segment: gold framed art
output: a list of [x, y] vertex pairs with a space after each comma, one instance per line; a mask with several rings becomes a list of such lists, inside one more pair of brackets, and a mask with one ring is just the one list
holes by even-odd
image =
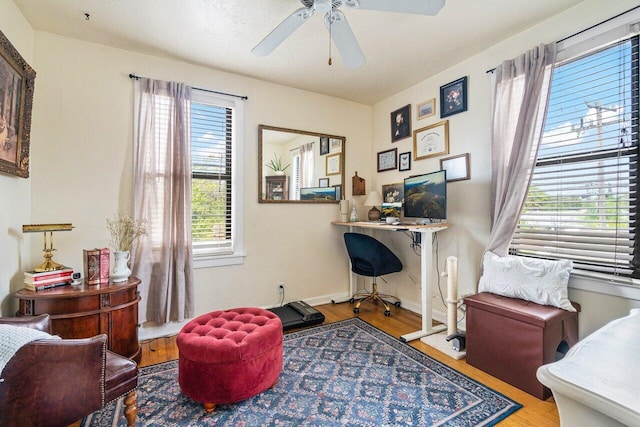
[[445, 120], [422, 128], [414, 131], [413, 134], [414, 161], [428, 158], [449, 153], [449, 121]]
[[326, 175], [337, 175], [341, 174], [341, 153], [326, 156]]
[[429, 100], [421, 103], [416, 106], [417, 116], [418, 120], [419, 120], [435, 115], [436, 104], [435, 103], [435, 97]]
[[0, 30], [0, 172], [25, 178], [29, 178], [29, 154], [30, 134], [34, 87], [36, 73], [23, 58], [2, 32]]

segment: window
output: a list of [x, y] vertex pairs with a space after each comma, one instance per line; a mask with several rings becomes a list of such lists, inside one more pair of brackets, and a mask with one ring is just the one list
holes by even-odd
[[635, 254], [640, 248], [635, 238], [637, 213], [638, 157], [638, 37], [636, 36], [584, 56], [557, 64], [553, 74], [544, 132], [530, 186], [516, 233], [511, 245], [511, 253], [522, 255], [555, 259], [571, 259], [578, 269], [636, 278], [640, 277], [640, 263]]
[[195, 266], [199, 267], [234, 264], [242, 262], [241, 254], [242, 250], [242, 177], [241, 156], [242, 140], [241, 135], [242, 101], [231, 99], [200, 90], [193, 89], [191, 108], [192, 166], [192, 232]]

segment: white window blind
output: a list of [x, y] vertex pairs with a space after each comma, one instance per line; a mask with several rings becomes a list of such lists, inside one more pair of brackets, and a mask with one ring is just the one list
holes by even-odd
[[517, 230], [512, 241], [511, 253], [544, 258], [573, 260], [576, 268], [625, 276], [640, 277], [635, 254], [637, 245], [635, 240], [637, 207], [638, 161], [638, 37], [636, 36], [573, 60], [557, 65], [554, 71], [544, 133], [528, 193]]
[[208, 247], [231, 251], [232, 247], [233, 189], [232, 176], [232, 159], [234, 134], [233, 123], [233, 109], [229, 107], [194, 101], [192, 105], [191, 125], [192, 129], [192, 230], [194, 246], [206, 244]]

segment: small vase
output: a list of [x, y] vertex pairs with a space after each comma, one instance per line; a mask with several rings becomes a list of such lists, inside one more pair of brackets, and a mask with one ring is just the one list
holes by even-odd
[[111, 273], [111, 280], [115, 283], [127, 281], [132, 272], [129, 268], [128, 264], [130, 257], [130, 251], [114, 251], [114, 265], [113, 269]]

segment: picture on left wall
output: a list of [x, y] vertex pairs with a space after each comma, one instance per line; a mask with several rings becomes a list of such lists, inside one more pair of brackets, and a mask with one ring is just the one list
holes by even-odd
[[0, 30], [0, 171], [9, 174], [25, 178], [29, 177], [29, 156], [31, 119], [35, 78], [36, 74], [2, 32]]

